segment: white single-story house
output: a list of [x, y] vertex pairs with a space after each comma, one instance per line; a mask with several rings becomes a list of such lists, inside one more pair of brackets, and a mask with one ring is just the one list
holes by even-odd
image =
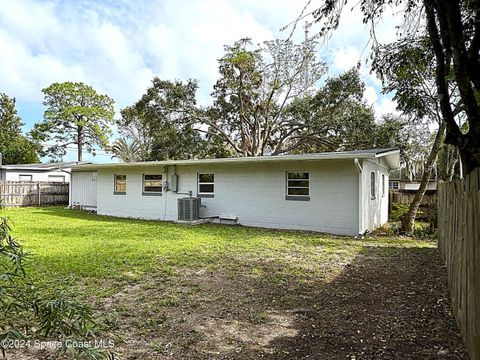
[[80, 163], [76, 162], [60, 162], [58, 163], [38, 163], [30, 164], [0, 165], [0, 180], [5, 181], [17, 181], [40, 182], [69, 182], [70, 180], [71, 167]]
[[388, 221], [388, 196], [389, 172], [399, 167], [400, 158], [398, 149], [373, 149], [367, 150], [290, 155], [190, 160], [175, 160], [128, 163], [88, 164], [73, 166], [70, 187], [70, 207], [96, 208], [98, 215], [177, 221], [185, 215], [184, 201], [195, 200], [193, 207], [200, 198], [199, 219], [221, 222], [227, 221], [249, 226], [284, 229], [296, 229], [350, 235], [357, 235], [376, 228]]

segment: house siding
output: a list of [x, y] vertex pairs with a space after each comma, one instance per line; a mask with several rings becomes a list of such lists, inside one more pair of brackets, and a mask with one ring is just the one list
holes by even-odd
[[[164, 191], [162, 196], [142, 196], [142, 174], [162, 174], [165, 180], [169, 180], [174, 171], [174, 167], [155, 166], [102, 170], [98, 170], [97, 183], [98, 197], [97, 214], [149, 219], [177, 220], [177, 199], [185, 196], [190, 191], [197, 196], [197, 173], [215, 173], [215, 193], [213, 198], [202, 198], [201, 217], [218, 216], [236, 216], [240, 225], [285, 229], [299, 229], [350, 235], [358, 235], [359, 225], [359, 176], [352, 160], [321, 160], [317, 161], [289, 161], [273, 164], [243, 164], [227, 165], [221, 164], [176, 166], [175, 171], [178, 176], [178, 193]], [[310, 201], [286, 200], [286, 172], [310, 172]], [[127, 174], [127, 190], [125, 195], [113, 194], [113, 174]]]
[[74, 171], [71, 175], [70, 186], [70, 190], [69, 205], [72, 206], [76, 205], [93, 207], [97, 207], [97, 183], [96, 179], [97, 171], [85, 171], [87, 172]]
[[[379, 227], [388, 221], [388, 199], [389, 193], [388, 189], [389, 177], [389, 170], [383, 159], [382, 158], [374, 160], [364, 160], [362, 164], [363, 170], [361, 175], [361, 179], [362, 223], [362, 233], [367, 230], [371, 231]], [[374, 172], [376, 177], [376, 190], [375, 199], [371, 199], [370, 188], [370, 180], [371, 172]], [[384, 197], [382, 194], [382, 175], [385, 175], [385, 192]]]
[[[57, 171], [50, 171], [40, 170], [36, 171], [32, 170], [14, 170], [4, 169], [3, 171], [2, 180], [9, 181], [20, 181], [19, 178], [20, 175], [32, 175], [32, 181], [39, 182], [45, 182], [49, 181], [49, 175], [60, 176], [65, 176], [65, 183], [70, 181], [70, 172], [61, 171], [55, 170]], [[66, 171], [70, 171], [67, 168]]]

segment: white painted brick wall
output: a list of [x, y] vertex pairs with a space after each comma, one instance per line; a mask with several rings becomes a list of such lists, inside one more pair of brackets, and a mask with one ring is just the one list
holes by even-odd
[[[197, 173], [215, 173], [215, 198], [202, 198], [202, 204], [206, 206], [202, 211], [202, 216], [223, 215], [237, 216], [241, 225], [286, 229], [301, 229], [351, 235], [358, 235], [359, 213], [359, 175], [351, 159], [340, 161], [334, 160], [285, 162], [273, 164], [240, 164], [197, 166], [191, 165], [177, 166], [177, 174], [179, 175], [178, 192], [192, 191], [195, 197], [197, 190]], [[97, 178], [98, 196], [97, 208], [99, 214], [126, 217], [167, 220], [177, 220], [177, 198], [186, 196], [167, 191], [161, 196], [142, 196], [142, 174], [161, 174], [167, 179], [163, 165], [129, 169], [99, 170]], [[310, 201], [299, 201], [285, 200], [286, 184], [286, 171], [310, 171]], [[113, 180], [115, 174], [127, 174], [127, 195], [113, 195]], [[171, 165], [168, 169], [168, 177], [174, 172]]]
[[[363, 215], [363, 230], [373, 230], [379, 227], [388, 221], [388, 194], [389, 171], [383, 159], [379, 160], [363, 160], [362, 187]], [[376, 198], [372, 201], [370, 191], [370, 175], [373, 170], [376, 175]], [[385, 175], [385, 195], [382, 197], [382, 175]]]

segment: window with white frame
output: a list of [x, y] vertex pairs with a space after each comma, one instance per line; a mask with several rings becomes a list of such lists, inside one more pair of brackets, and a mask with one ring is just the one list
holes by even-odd
[[309, 200], [310, 179], [309, 172], [287, 172], [286, 197], [287, 200]]
[[63, 175], [48, 175], [48, 181], [51, 182], [65, 182], [65, 176]]
[[160, 174], [144, 174], [143, 177], [143, 195], [161, 195], [163, 190], [162, 183], [162, 175]]
[[389, 181], [389, 189], [392, 190], [399, 190], [400, 186], [399, 181]]
[[32, 175], [20, 174], [19, 177], [19, 181], [32, 181]]
[[126, 194], [126, 175], [119, 175], [115, 174], [114, 177], [114, 194], [118, 194], [121, 195]]
[[370, 192], [371, 198], [373, 201], [376, 197], [376, 176], [375, 172], [371, 172], [370, 179]]
[[385, 176], [386, 175], [382, 174], [382, 197], [385, 197], [386, 188], [385, 181]]
[[214, 181], [214, 174], [210, 173], [199, 173], [198, 176], [198, 187], [197, 192], [200, 197], [213, 197], [215, 188]]

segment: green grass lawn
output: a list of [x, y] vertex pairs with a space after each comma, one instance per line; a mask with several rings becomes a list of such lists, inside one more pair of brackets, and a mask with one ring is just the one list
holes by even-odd
[[[385, 298], [403, 296], [404, 290], [395, 284], [425, 287], [424, 272], [432, 275], [432, 285], [437, 278], [436, 247], [436, 242], [396, 238], [370, 238], [358, 240], [352, 238], [296, 231], [280, 231], [236, 226], [202, 225], [193, 227], [166, 222], [113, 218], [80, 211], [52, 207], [7, 209], [1, 211], [12, 220], [14, 235], [32, 255], [27, 270], [46, 290], [62, 288], [93, 307], [100, 322], [107, 325], [106, 334], [117, 339], [117, 350], [125, 358], [158, 359], [167, 353], [176, 358], [213, 358], [227, 354], [233, 358], [255, 358], [261, 355], [275, 358], [301, 346], [312, 327], [306, 325], [310, 318], [320, 320], [337, 313], [347, 316], [340, 324], [337, 333], [350, 339], [361, 333], [352, 322], [359, 315], [361, 320], [375, 309], [382, 309], [382, 299], [367, 299], [364, 311], [361, 307], [365, 297], [379, 296], [378, 283], [387, 282]], [[313, 325], [319, 336], [332, 330], [336, 326], [332, 322]], [[305, 355], [323, 353], [328, 358], [337, 358], [327, 353], [328, 347], [306, 350]], [[396, 315], [386, 307], [385, 321], [394, 321]], [[352, 350], [348, 345], [337, 354], [344, 359]], [[419, 315], [408, 313], [406, 324], [412, 324]], [[300, 341], [296, 343], [273, 344], [283, 338]], [[339, 305], [332, 310], [328, 307], [333, 297]], [[426, 301], [437, 302], [430, 289]], [[359, 305], [353, 311], [347, 307], [352, 302]], [[298, 311], [313, 313], [304, 318]], [[375, 278], [389, 272], [390, 278]], [[423, 350], [412, 347], [412, 354]], [[380, 341], [376, 334], [372, 341]], [[357, 353], [368, 353], [368, 348]], [[421, 327], [422, 332], [432, 331]]]
[[[299, 253], [324, 265], [323, 261], [332, 257], [341, 262], [350, 261], [360, 252], [371, 247], [383, 247], [386, 254], [398, 248], [415, 247], [434, 247], [435, 243], [420, 241], [408, 241], [388, 238], [361, 240], [355, 240], [351, 238], [294, 231], [281, 231], [233, 226], [203, 225], [193, 227], [166, 222], [126, 219], [100, 216], [87, 212], [53, 207], [49, 208], [16, 208], [3, 211], [12, 221], [14, 234], [17, 238], [33, 256], [30, 262], [29, 271], [43, 280], [58, 283], [58, 278], [69, 283], [81, 281], [87, 284], [104, 280], [131, 280], [146, 274], [169, 274], [181, 267], [212, 269], [239, 258], [260, 257], [282, 259], [286, 253], [293, 254]], [[289, 271], [301, 270], [302, 266], [301, 262], [294, 266], [289, 266], [284, 270]], [[96, 293], [99, 289], [92, 288]]]

